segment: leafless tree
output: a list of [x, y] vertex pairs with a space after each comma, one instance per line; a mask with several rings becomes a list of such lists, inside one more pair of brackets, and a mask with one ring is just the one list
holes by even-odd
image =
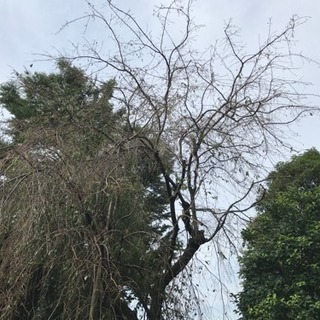
[[[162, 29], [156, 34], [142, 27], [130, 11], [125, 11], [110, 1], [101, 12], [89, 3], [91, 12], [73, 23], [85, 18], [88, 23], [102, 23], [107, 31], [108, 37], [116, 51], [109, 55], [89, 43], [86, 52], [78, 52], [74, 59], [86, 59], [115, 76], [117, 84], [114, 100], [117, 106], [126, 108], [128, 125], [132, 131], [132, 139], [138, 139], [149, 150], [160, 167], [166, 185], [171, 219], [170, 245], [166, 253], [166, 263], [150, 294], [150, 302], [145, 311], [151, 319], [160, 319], [166, 290], [170, 284], [187, 266], [201, 246], [215, 239], [218, 233], [222, 232], [231, 243], [235, 232], [228, 227], [228, 222], [234, 218], [247, 220], [246, 212], [256, 204], [251, 195], [256, 193], [261, 181], [260, 175], [266, 159], [275, 154], [281, 154], [291, 148], [286, 139], [288, 126], [302, 116], [308, 115], [318, 109], [308, 103], [308, 96], [303, 89], [306, 84], [295, 79], [293, 72], [297, 59], [308, 59], [291, 51], [295, 28], [306, 21], [294, 16], [281, 33], [270, 33], [254, 52], [248, 52], [245, 46], [238, 42], [238, 31], [231, 25], [227, 25], [224, 31], [225, 38], [202, 53], [192, 48], [192, 41], [196, 36], [198, 29], [191, 17], [192, 0], [183, 4], [175, 0], [166, 5], [160, 6], [154, 14]], [[174, 170], [169, 172], [162, 160], [163, 152], [170, 153], [174, 160]], [[176, 254], [179, 238], [183, 240], [185, 247]], [[176, 30], [173, 20], [183, 21], [183, 28]]]

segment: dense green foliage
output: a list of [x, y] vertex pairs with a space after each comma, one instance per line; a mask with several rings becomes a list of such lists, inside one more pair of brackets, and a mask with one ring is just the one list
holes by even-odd
[[137, 312], [128, 308], [134, 299], [136, 309], [149, 304], [149, 298], [158, 274], [163, 269], [161, 251], [167, 247], [165, 218], [166, 190], [160, 178], [160, 169], [151, 159], [149, 150], [138, 141], [130, 141], [123, 110], [114, 111], [109, 101], [112, 95], [114, 80], [98, 85], [81, 70], [62, 59], [58, 64], [59, 72], [50, 74], [39, 73], [19, 75], [17, 81], [1, 85], [0, 102], [14, 115], [7, 130], [10, 140], [3, 141], [1, 169], [3, 180], [1, 196], [0, 281], [0, 319], [106, 319], [130, 317]]
[[312, 149], [299, 156], [293, 157], [291, 161], [286, 163], [280, 163], [269, 176], [268, 187], [264, 198], [258, 207], [258, 215], [242, 233], [246, 246], [244, 253], [240, 260], [241, 268], [240, 274], [243, 280], [243, 290], [238, 297], [238, 307], [243, 319], [262, 320], [290, 319], [294, 320], [315, 319], [320, 319], [320, 289], [319, 284], [320, 270], [320, 153]]

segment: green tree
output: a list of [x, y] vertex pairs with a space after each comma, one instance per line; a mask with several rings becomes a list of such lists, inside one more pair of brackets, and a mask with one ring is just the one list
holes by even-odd
[[[164, 183], [159, 179], [160, 169], [150, 159], [149, 151], [139, 141], [129, 142], [123, 110], [114, 112], [110, 100], [115, 82], [111, 81], [98, 85], [81, 70], [64, 60], [59, 60], [57, 74], [27, 73], [19, 75], [16, 81], [2, 85], [0, 101], [15, 117], [10, 121], [7, 133], [11, 141], [3, 141], [1, 170], [3, 174], [0, 255], [1, 318], [6, 319], [57, 319], [82, 318], [99, 319], [124, 318], [133, 319], [137, 311], [129, 308], [130, 301], [138, 298], [140, 303], [148, 303], [151, 288], [161, 267], [161, 251], [166, 244], [166, 224], [162, 221], [159, 225], [159, 217], [166, 219], [165, 207], [166, 199]], [[170, 167], [170, 160], [165, 165]]]
[[243, 319], [293, 319], [320, 319], [320, 291], [318, 283], [320, 271], [320, 154], [316, 149], [312, 149], [299, 156], [294, 156], [290, 162], [278, 164], [273, 172], [269, 176], [267, 189], [264, 198], [258, 207], [258, 215], [242, 233], [246, 246], [244, 253], [240, 260], [240, 274], [243, 281], [243, 290], [238, 296], [238, 307]]

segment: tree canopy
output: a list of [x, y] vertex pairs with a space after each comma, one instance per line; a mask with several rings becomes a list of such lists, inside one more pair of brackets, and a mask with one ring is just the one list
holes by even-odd
[[[198, 27], [191, 18], [192, 1], [173, 1], [169, 6], [159, 6], [153, 14], [160, 33], [151, 33], [130, 13], [108, 1], [100, 12], [90, 2], [88, 14], [71, 22], [75, 24], [85, 19], [85, 31], [96, 23], [102, 23], [109, 48], [97, 47], [98, 38], [84, 46], [75, 46], [75, 51], [57, 60], [57, 71], [52, 73], [24, 72], [0, 87], [0, 103], [14, 115], [7, 123], [6, 135], [1, 144], [1, 179], [0, 226], [2, 231], [0, 242], [0, 316], [4, 319], [151, 319], [193, 319], [196, 313], [201, 319], [202, 309], [201, 300], [194, 288], [192, 263], [204, 245], [232, 245], [238, 234], [239, 223], [246, 219], [246, 212], [256, 204], [252, 196], [260, 184], [263, 159], [290, 149], [284, 131], [295, 120], [319, 109], [307, 103], [308, 95], [303, 89], [305, 84], [293, 77], [294, 58], [305, 59], [301, 54], [293, 54], [291, 43], [295, 29], [303, 20], [294, 18], [280, 33], [272, 32], [250, 53], [241, 42], [233, 26], [226, 26], [223, 40], [201, 53], [192, 46]], [[182, 31], [177, 33], [173, 21], [178, 20]]]
[[319, 319], [320, 313], [320, 292], [318, 282], [320, 274], [320, 213], [320, 185], [319, 181], [320, 171], [320, 154], [316, 149], [312, 149], [299, 156], [294, 156], [291, 161], [278, 164], [273, 172], [269, 175], [268, 186], [265, 197], [258, 207], [258, 215], [242, 233], [246, 245], [244, 253], [240, 260], [241, 268], [240, 274], [243, 281], [243, 290], [238, 297], [238, 307], [243, 319]]
[[158, 166], [150, 161], [150, 155], [144, 146], [136, 141], [132, 144], [125, 138], [128, 134], [122, 111], [114, 112], [110, 102], [114, 81], [97, 85], [78, 68], [72, 66], [63, 59], [58, 62], [59, 72], [50, 74], [36, 73], [19, 75], [17, 81], [2, 85], [0, 100], [14, 116], [8, 130], [12, 142], [4, 142], [2, 165], [3, 181], [2, 191], [1, 240], [1, 268], [0, 272], [1, 300], [1, 313], [4, 319], [73, 318], [111, 319], [112, 315], [122, 318], [127, 312], [128, 305], [122, 306], [123, 298], [130, 302], [136, 291], [141, 301], [146, 303], [157, 271], [160, 267], [163, 238], [166, 228], [165, 221], [158, 221], [160, 215], [165, 220], [165, 185], [159, 180], [160, 171]]

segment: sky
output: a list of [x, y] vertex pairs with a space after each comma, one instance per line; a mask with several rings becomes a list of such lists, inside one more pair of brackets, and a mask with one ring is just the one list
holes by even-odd
[[[84, 0], [30, 0], [26, 1], [12, 0], [0, 0], [0, 83], [7, 81], [12, 77], [13, 70], [21, 72], [33, 62], [33, 70], [44, 71], [53, 70], [53, 63], [36, 61], [40, 59], [36, 54], [55, 54], [71, 49], [73, 44], [84, 43], [86, 36], [83, 32], [84, 21], [73, 25], [59, 32], [64, 23], [81, 16], [89, 10]], [[296, 36], [297, 43], [295, 49], [312, 59], [320, 61], [320, 44], [318, 40], [320, 28], [320, 3], [316, 0], [308, 0], [304, 1], [296, 0], [271, 0], [267, 1], [249, 0], [197, 0], [194, 4], [192, 14], [196, 22], [204, 26], [199, 33], [198, 42], [206, 47], [222, 37], [224, 25], [230, 21], [240, 29], [242, 40], [250, 47], [255, 48], [268, 31], [270, 20], [273, 30], [282, 30], [293, 15], [308, 17], [308, 21], [297, 29]], [[293, 142], [297, 149], [302, 150], [315, 146], [320, 150], [320, 142], [318, 138], [320, 131], [317, 118], [310, 118], [302, 121], [295, 129], [299, 135]], [[159, 5], [162, 1], [150, 0], [138, 0], [134, 1], [122, 0], [112, 0], [117, 4], [126, 9], [130, 9], [142, 24], [152, 30], [154, 18], [152, 16], [153, 5]], [[313, 83], [313, 90], [315, 94], [320, 93], [320, 86], [319, 67], [313, 64], [304, 64], [303, 68], [299, 71], [303, 80]], [[104, 42], [102, 29], [101, 33], [91, 30], [91, 37]], [[93, 0], [91, 1], [98, 9], [103, 8], [104, 0]]]
[[[61, 28], [66, 22], [82, 16], [88, 10], [85, 0], [0, 0], [0, 83], [10, 80], [14, 70], [22, 72], [32, 64], [32, 69], [36, 71], [51, 71], [55, 69], [52, 62], [44, 61], [40, 54], [50, 54], [54, 55], [71, 49], [74, 44], [85, 43], [87, 35], [83, 33], [83, 21], [70, 26], [59, 32]], [[320, 23], [320, 2], [316, 0], [271, 0], [267, 1], [251, 0], [199, 0], [194, 3], [192, 15], [198, 24], [205, 25], [199, 31], [197, 43], [200, 47], [207, 47], [223, 36], [224, 26], [230, 21], [239, 28], [242, 41], [246, 43], [249, 48], [256, 48], [267, 33], [271, 24], [271, 28], [276, 31], [282, 31], [293, 15], [307, 17], [307, 21], [297, 29], [295, 37], [296, 42], [295, 51], [303, 54], [313, 60], [320, 61], [320, 43], [319, 39]], [[320, 149], [320, 132], [319, 117], [310, 117], [303, 120], [293, 128], [297, 133], [292, 141], [296, 149], [303, 150], [313, 147]], [[159, 5], [161, 1], [151, 0], [111, 0], [123, 8], [132, 12], [143, 25], [153, 32], [154, 20], [152, 14], [154, 5]], [[311, 90], [315, 95], [310, 103], [317, 104], [320, 99], [315, 96], [320, 94], [320, 69], [316, 63], [304, 63], [297, 73], [302, 80], [313, 83]], [[107, 42], [102, 29], [89, 29], [90, 38]], [[103, 8], [103, 0], [91, 0], [98, 9]], [[236, 319], [231, 316], [225, 319]]]

